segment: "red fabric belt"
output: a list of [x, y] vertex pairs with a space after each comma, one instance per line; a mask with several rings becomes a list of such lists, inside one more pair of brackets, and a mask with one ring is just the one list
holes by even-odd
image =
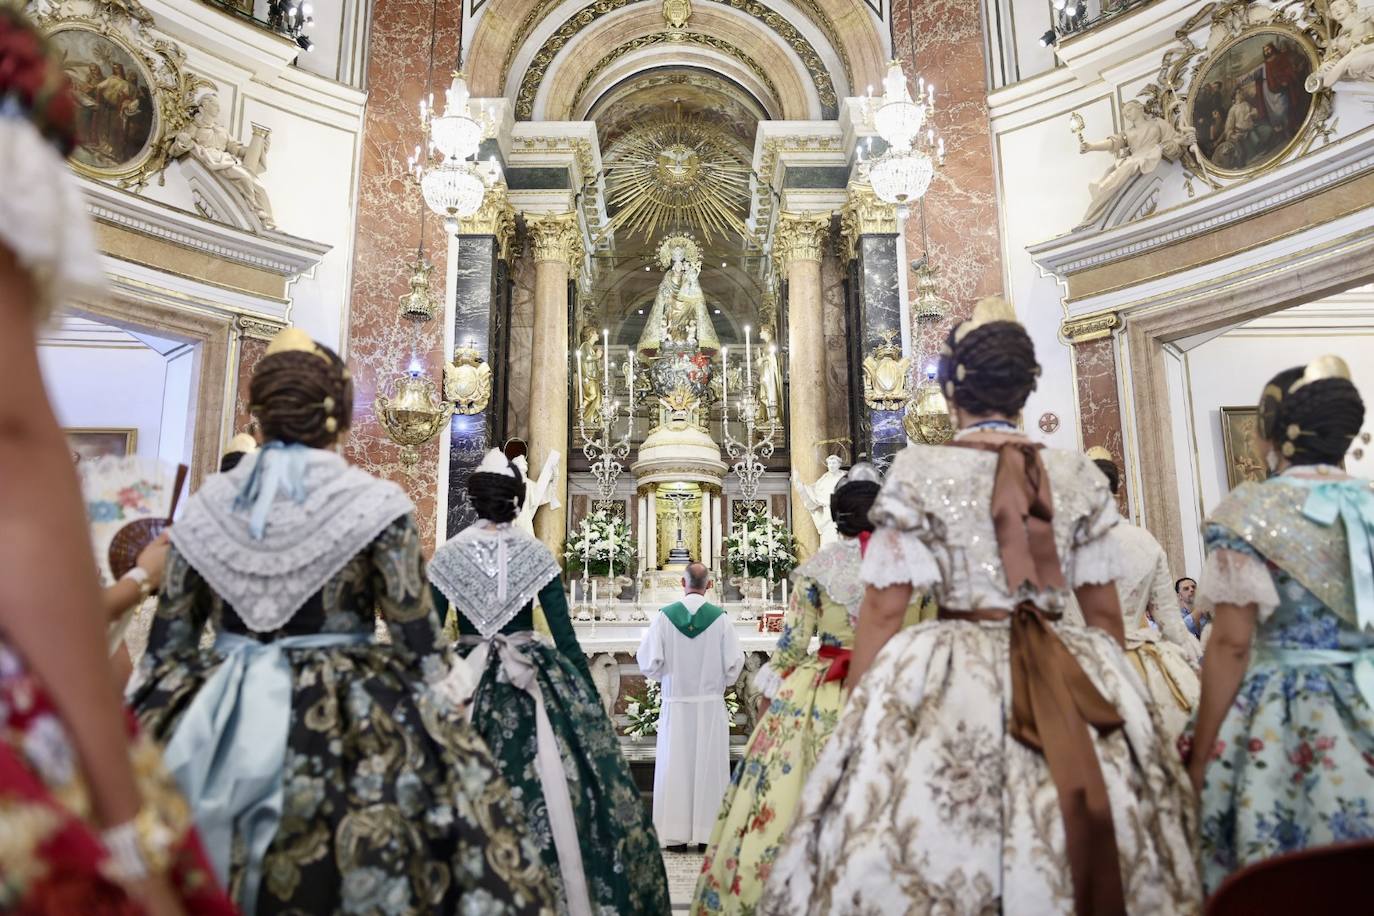
[[821, 683], [826, 683], [838, 680], [842, 681], [848, 674], [852, 653], [851, 649], [830, 645], [821, 645], [817, 656], [831, 662]]

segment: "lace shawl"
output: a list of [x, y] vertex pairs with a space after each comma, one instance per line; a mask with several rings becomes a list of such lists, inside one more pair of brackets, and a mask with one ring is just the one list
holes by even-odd
[[45, 320], [53, 308], [79, 296], [100, 294], [105, 284], [81, 191], [61, 155], [24, 116], [0, 108], [0, 244], [12, 251], [18, 261], [33, 277], [39, 296], [37, 320]]
[[401, 488], [350, 465], [336, 453], [312, 448], [307, 454], [303, 479], [304, 499], [300, 504], [281, 496], [275, 501], [262, 538], [255, 540], [250, 530], [250, 511], [234, 509], [235, 500], [257, 462], [267, 453], [259, 452], [228, 473], [210, 476], [190, 500], [170, 531], [173, 546], [220, 597], [230, 604], [249, 629], [263, 634], [280, 628], [319, 590], [397, 519], [413, 511], [413, 504]]
[[485, 639], [501, 631], [546, 584], [560, 575], [560, 567], [542, 542], [509, 525], [490, 527], [472, 525], [437, 549], [428, 569], [429, 579]]
[[860, 546], [857, 539], [848, 538], [821, 548], [808, 560], [792, 572], [794, 583], [806, 578], [813, 581], [837, 603], [845, 606], [851, 621], [856, 621], [860, 604], [865, 592], [865, 582], [860, 578], [861, 558]]

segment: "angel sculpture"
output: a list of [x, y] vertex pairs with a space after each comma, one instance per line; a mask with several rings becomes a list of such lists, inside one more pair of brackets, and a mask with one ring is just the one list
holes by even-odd
[[266, 131], [256, 127], [250, 144], [242, 144], [232, 138], [220, 122], [220, 104], [217, 94], [210, 92], [200, 98], [191, 127], [176, 134], [169, 150], [173, 157], [190, 155], [244, 200], [265, 228], [271, 230], [276, 228], [266, 188], [260, 176], [266, 167], [265, 159], [268, 142]]
[[1196, 132], [1191, 128], [1179, 128], [1166, 119], [1147, 113], [1142, 103], [1132, 100], [1122, 106], [1123, 130], [1100, 141], [1087, 142], [1080, 137], [1079, 154], [1095, 151], [1113, 152], [1117, 158], [1098, 181], [1089, 183], [1091, 202], [1080, 226], [1093, 224], [1103, 217], [1123, 189], [1137, 176], [1152, 174], [1163, 160], [1175, 161], [1196, 144]]
[[1328, 45], [1326, 59], [1305, 81], [1304, 87], [1310, 94], [1332, 88], [1339, 80], [1374, 81], [1374, 12], [1360, 9], [1356, 0], [1331, 0], [1328, 13], [1340, 26], [1340, 30]]

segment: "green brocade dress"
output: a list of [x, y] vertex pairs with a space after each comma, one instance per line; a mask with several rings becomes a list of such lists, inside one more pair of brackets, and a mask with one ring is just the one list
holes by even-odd
[[[559, 748], [571, 798], [590, 906], [595, 914], [667, 914], [670, 908], [666, 875], [656, 836], [622, 753], [612, 722], [606, 714], [571, 623], [561, 582], [556, 577], [540, 587], [537, 594], [555, 644], [527, 637], [534, 629], [533, 601], [528, 601], [499, 631], [500, 635], [520, 637], [514, 648], [533, 663], [543, 704]], [[569, 911], [545, 794], [537, 767], [536, 707], [531, 695], [508, 682], [497, 651], [490, 651], [473, 698], [471, 721], [488, 746], [517, 798], [523, 802], [529, 827], [551, 874], [559, 877], [555, 884], [560, 913]], [[480, 640], [478, 631], [465, 614], [456, 611], [447, 621], [459, 634], [461, 652], [470, 658]], [[455, 610], [436, 585], [434, 592], [438, 606]]]

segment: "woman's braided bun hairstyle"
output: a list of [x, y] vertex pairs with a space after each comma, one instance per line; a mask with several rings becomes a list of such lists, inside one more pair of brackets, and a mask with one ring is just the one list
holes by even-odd
[[525, 502], [525, 480], [518, 467], [498, 450], [493, 449], [488, 452], [483, 461], [470, 475], [467, 482], [468, 499], [478, 517], [498, 524], [513, 521]]
[[333, 350], [312, 341], [302, 332], [290, 328], [278, 335], [255, 370], [250, 385], [250, 404], [266, 441], [279, 440], [288, 444], [297, 443], [316, 448], [326, 448], [335, 444], [340, 433], [351, 425], [353, 394], [351, 378], [343, 361]]
[[831, 516], [839, 533], [845, 537], [855, 537], [862, 532], [872, 532], [876, 527], [869, 517], [870, 510], [881, 489], [881, 478], [874, 466], [866, 462], [860, 462], [853, 466], [831, 495], [830, 504]]
[[1306, 366], [1287, 369], [1273, 377], [1264, 389], [1259, 407], [1260, 433], [1292, 464], [1339, 464], [1363, 424], [1365, 409], [1360, 394], [1349, 378], [1349, 369], [1339, 357], [1320, 357]]
[[1020, 413], [1030, 393], [1035, 390], [1040, 372], [1031, 339], [1023, 326], [1016, 320], [1011, 306], [1002, 299], [993, 297], [979, 302], [971, 319], [955, 328], [950, 334], [938, 364], [938, 378], [946, 397], [954, 401], [961, 410], [973, 415], [1001, 414], [1010, 417]]

